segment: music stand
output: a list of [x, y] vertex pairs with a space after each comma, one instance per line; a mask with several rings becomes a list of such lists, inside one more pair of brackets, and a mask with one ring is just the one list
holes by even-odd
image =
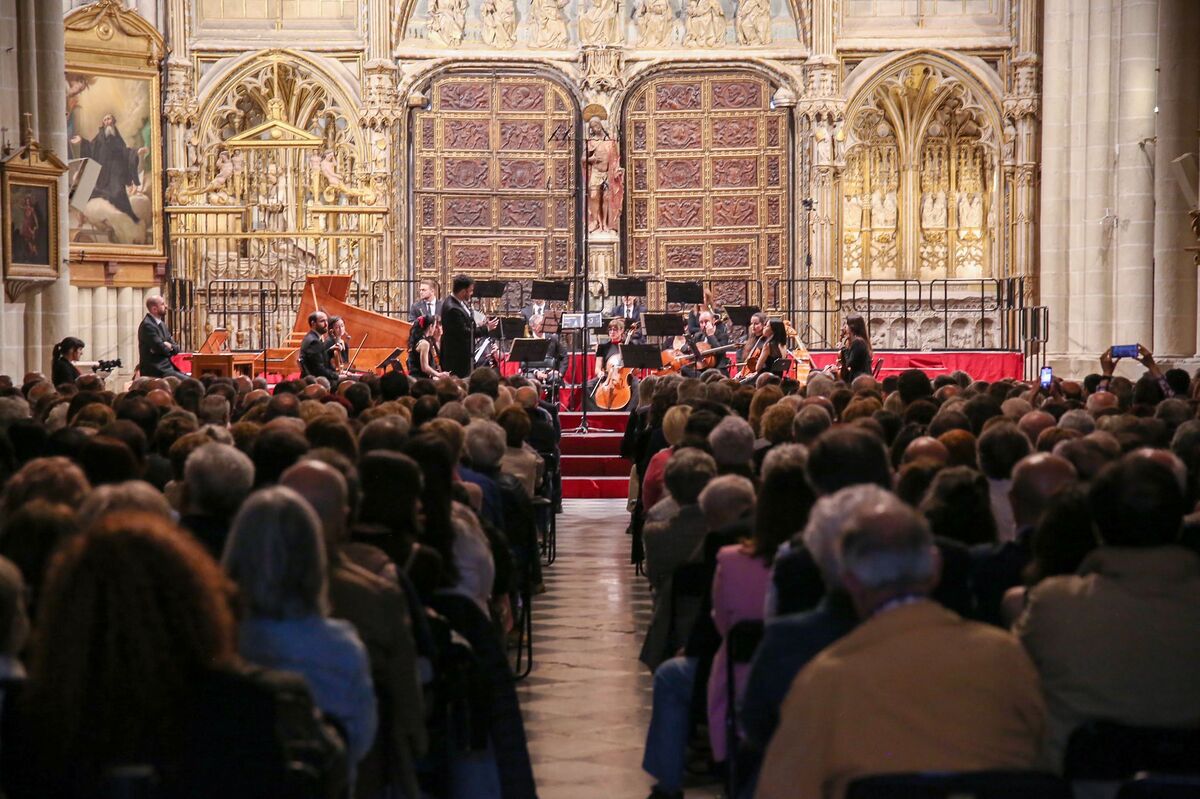
[[567, 281], [545, 281], [533, 280], [530, 299], [539, 300], [568, 302], [570, 286]]
[[656, 345], [639, 345], [630, 344], [621, 346], [622, 365], [627, 368], [640, 369], [652, 369], [657, 370], [662, 368], [662, 352]]
[[392, 371], [403, 371], [403, 367], [402, 358], [405, 350], [401, 348], [395, 348], [391, 353], [378, 364], [375, 368], [385, 370], [390, 364]]
[[647, 288], [647, 280], [639, 278], [609, 278], [607, 288], [609, 297], [624, 296], [645, 297]]
[[517, 361], [523, 365], [530, 362], [538, 362], [545, 361], [550, 342], [543, 338], [517, 338], [513, 340], [512, 346], [508, 354], [509, 361]]
[[562, 328], [561, 321], [562, 313], [548, 310], [542, 318], [543, 330], [543, 335], [558, 334]]
[[474, 284], [474, 292], [473, 297], [478, 299], [495, 298], [503, 297], [507, 285], [507, 281], [493, 280], [477, 280]]
[[586, 325], [583, 313], [563, 313], [561, 320], [561, 328], [564, 330], [582, 330], [586, 328], [595, 330], [606, 331], [607, 322], [603, 320], [603, 313], [598, 312], [588, 312], [586, 315]]
[[503, 340], [513, 340], [522, 338], [525, 334], [526, 326], [526, 319], [522, 316], [505, 316], [500, 318], [498, 327], [500, 332], [500, 338]]
[[664, 313], [644, 313], [641, 318], [645, 328], [645, 335], [650, 336], [671, 337], [684, 334], [685, 321], [680, 314]]
[[683, 305], [703, 303], [703, 287], [699, 281], [666, 281], [666, 302]]
[[743, 306], [725, 306], [725, 311], [729, 317], [731, 323], [735, 326], [744, 327], [748, 327], [754, 314], [760, 311], [759, 306], [749, 305]]

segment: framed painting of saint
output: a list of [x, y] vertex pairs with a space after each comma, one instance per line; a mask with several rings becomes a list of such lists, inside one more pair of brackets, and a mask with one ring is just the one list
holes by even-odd
[[6, 280], [36, 282], [56, 279], [60, 272], [59, 233], [59, 179], [65, 170], [65, 165], [54, 153], [42, 149], [32, 135], [27, 119], [23, 145], [0, 163], [0, 201], [3, 205], [3, 212], [0, 216], [4, 221], [2, 235], [4, 276]]

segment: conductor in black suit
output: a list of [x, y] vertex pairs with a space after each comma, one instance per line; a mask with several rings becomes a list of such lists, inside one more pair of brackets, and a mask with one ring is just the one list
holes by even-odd
[[414, 323], [420, 318], [426, 316], [436, 316], [440, 314], [442, 302], [438, 301], [438, 284], [431, 279], [421, 280], [419, 287], [419, 299], [410, 306], [408, 313], [409, 321]]
[[[451, 294], [442, 302], [441, 317], [443, 333], [441, 345], [441, 362], [444, 369], [461, 378], [466, 378], [473, 367], [475, 339], [477, 331], [472, 310], [468, 304], [474, 292], [475, 281], [469, 276], [461, 274], [454, 277]], [[487, 325], [489, 329], [494, 328], [498, 320], [490, 320]]]
[[303, 376], [325, 377], [335, 383], [339, 376], [330, 363], [330, 345], [324, 337], [328, 331], [328, 317], [326, 313], [318, 310], [311, 313], [308, 318], [310, 329], [303, 339], [300, 348], [300, 371]]
[[182, 379], [189, 376], [176, 368], [169, 358], [178, 353], [178, 346], [166, 326], [165, 317], [169, 306], [161, 295], [153, 295], [146, 299], [147, 313], [138, 328], [138, 337], [139, 359], [138, 370], [141, 376], [152, 377], [176, 377]]

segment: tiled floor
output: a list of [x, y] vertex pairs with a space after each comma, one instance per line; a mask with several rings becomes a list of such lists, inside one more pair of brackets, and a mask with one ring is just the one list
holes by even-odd
[[[652, 676], [637, 658], [651, 611], [651, 600], [645, 578], [635, 576], [629, 561], [630, 539], [623, 533], [628, 520], [624, 500], [565, 500], [566, 512], [558, 517], [558, 560], [544, 572], [547, 592], [534, 600], [534, 671], [518, 685], [540, 799], [642, 799], [650, 792], [651, 780], [640, 768], [645, 732], [650, 717]], [[721, 791], [711, 784], [688, 789], [687, 798], [719, 797]]]

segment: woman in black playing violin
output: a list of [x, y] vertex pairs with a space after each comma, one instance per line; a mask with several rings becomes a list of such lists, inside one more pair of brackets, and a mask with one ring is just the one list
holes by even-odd
[[842, 329], [839, 376], [848, 383], [863, 374], [870, 375], [872, 371], [873, 352], [863, 317], [858, 314], [849, 314], [845, 319]]
[[408, 355], [408, 374], [414, 379], [422, 378], [435, 379], [450, 375], [441, 368], [439, 347], [442, 331], [440, 321], [436, 316], [426, 315], [417, 318], [410, 332]]

